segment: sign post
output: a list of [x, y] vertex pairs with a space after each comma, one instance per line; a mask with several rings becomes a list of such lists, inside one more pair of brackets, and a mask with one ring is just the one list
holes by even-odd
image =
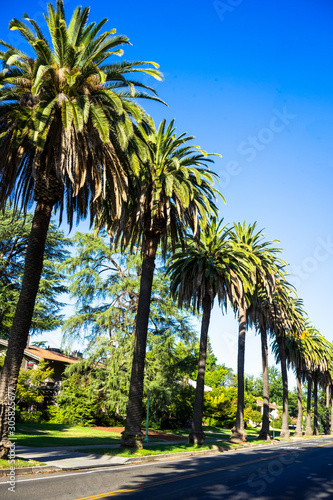
[[274, 422], [275, 418], [278, 418], [278, 413], [276, 409], [274, 409], [270, 414], [270, 415], [273, 420], [273, 440], [275, 439], [275, 435]]

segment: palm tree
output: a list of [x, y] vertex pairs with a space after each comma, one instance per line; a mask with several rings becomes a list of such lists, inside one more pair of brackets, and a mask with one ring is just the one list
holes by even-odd
[[115, 246], [119, 243], [122, 249], [127, 247], [131, 249], [136, 245], [141, 246], [142, 258], [142, 266], [139, 297], [135, 328], [135, 343], [125, 430], [122, 435], [122, 446], [137, 447], [142, 446], [143, 435], [141, 431], [143, 386], [146, 345], [151, 293], [157, 248], [161, 245], [164, 258], [168, 248], [174, 249], [177, 241], [184, 243], [189, 227], [198, 236], [199, 219], [206, 221], [209, 213], [216, 213], [215, 199], [218, 192], [213, 187], [213, 181], [217, 176], [208, 169], [207, 164], [213, 161], [206, 152], [187, 144], [194, 137], [183, 134], [177, 137], [173, 120], [167, 127], [164, 119], [157, 130], [152, 122], [149, 127], [140, 127], [141, 138], [146, 148], [146, 161], [142, 162], [124, 213], [120, 219], [108, 219], [107, 214], [100, 220], [100, 224], [106, 223]]
[[309, 364], [313, 349], [311, 343], [311, 339], [307, 333], [306, 329], [305, 314], [302, 308], [302, 302], [299, 300], [295, 302], [295, 314], [300, 316], [294, 318], [295, 320], [292, 331], [286, 336], [285, 343], [287, 361], [288, 365], [292, 365], [294, 368], [296, 377], [298, 404], [298, 410], [296, 428], [294, 433], [294, 437], [303, 437], [302, 424], [303, 414], [302, 391], [302, 375]]
[[289, 426], [288, 403], [288, 386], [286, 342], [286, 337], [291, 330], [295, 320], [295, 308], [296, 298], [294, 295], [294, 289], [286, 280], [286, 276], [282, 276], [277, 279], [273, 301], [274, 329], [275, 338], [272, 347], [276, 360], [280, 362], [283, 387], [283, 403], [282, 426], [280, 436], [284, 438], [290, 438]]
[[[313, 435], [319, 435], [318, 420], [318, 383], [324, 388], [329, 384], [330, 377], [329, 368], [331, 360], [332, 355], [331, 353], [332, 347], [324, 337], [320, 334], [319, 349], [320, 363], [316, 367], [313, 374], [314, 388], [313, 392], [314, 400], [314, 422]], [[328, 405], [328, 401], [326, 401], [327, 407]]]
[[261, 429], [258, 438], [266, 441], [269, 434], [270, 417], [269, 414], [269, 382], [268, 359], [268, 334], [272, 333], [274, 329], [274, 324], [272, 312], [272, 305], [271, 300], [267, 293], [265, 287], [259, 285], [257, 293], [249, 307], [249, 314], [253, 319], [256, 329], [259, 333], [261, 342], [262, 365], [263, 387], [263, 412]]
[[202, 315], [198, 369], [192, 425], [192, 429], [189, 436], [189, 443], [204, 444], [205, 436], [202, 427], [206, 354], [210, 316], [215, 297], [224, 310], [227, 306], [227, 298], [231, 301], [238, 300], [243, 296], [243, 287], [247, 287], [249, 271], [246, 252], [236, 247], [229, 237], [229, 231], [223, 223], [223, 219], [218, 223], [213, 218], [208, 225], [202, 224], [199, 243], [194, 237], [187, 239], [187, 245], [184, 251], [179, 250], [169, 261], [167, 270], [171, 279], [171, 292], [178, 295], [178, 303], [181, 308], [184, 304], [188, 305], [193, 304], [193, 310], [198, 312], [202, 307]]
[[22, 288], [11, 331], [5, 363], [1, 373], [0, 386], [0, 432], [3, 455], [9, 445], [7, 435], [7, 394], [9, 385], [14, 391], [28, 335], [42, 268], [45, 240], [53, 208], [59, 211], [61, 220], [63, 209], [67, 209], [67, 218], [71, 228], [75, 211], [79, 221], [90, 212], [91, 222], [99, 211], [101, 195], [109, 197], [112, 214], [119, 216], [128, 191], [129, 157], [134, 164], [139, 147], [134, 134], [134, 120], [142, 121], [143, 110], [133, 101], [131, 97], [149, 97], [157, 100], [154, 91], [147, 93], [135, 90], [145, 85], [126, 78], [128, 73], [141, 71], [160, 79], [160, 73], [149, 64], [138, 62], [104, 63], [108, 57], [122, 54], [121, 45], [130, 43], [127, 37], [115, 34], [115, 30], [99, 33], [107, 20], [87, 24], [89, 8], [76, 8], [69, 25], [66, 24], [63, 1], [57, 0], [56, 9], [49, 3], [46, 19], [48, 36], [44, 35], [36, 22], [24, 14], [27, 24], [14, 18], [9, 25], [11, 30], [18, 30], [29, 45], [29, 55], [1, 40], [1, 45], [8, 49], [0, 53], [4, 68], [0, 75], [0, 206], [4, 207], [9, 198], [15, 208], [30, 209], [35, 201], [36, 205], [26, 256]]
[[[316, 395], [316, 387], [319, 373], [327, 370], [328, 366], [329, 348], [326, 339], [321, 335], [317, 329], [307, 322], [306, 327], [306, 334], [305, 339], [308, 344], [308, 350], [307, 348], [308, 355], [304, 375], [306, 376], [308, 385], [307, 394], [307, 410], [305, 436], [310, 436], [318, 431], [317, 409]], [[314, 410], [314, 429], [312, 429], [311, 422], [311, 405], [312, 385], [313, 387], [315, 412]]]
[[[245, 354], [245, 339], [247, 326], [255, 321], [256, 315], [254, 306], [260, 288], [264, 288], [268, 297], [271, 297], [274, 286], [275, 279], [275, 275], [279, 272], [277, 262], [277, 254], [280, 250], [272, 246], [273, 241], [265, 241], [262, 231], [256, 232], [256, 223], [248, 226], [245, 221], [243, 224], [235, 224], [231, 233], [231, 237], [235, 244], [247, 254], [247, 257], [252, 268], [251, 285], [246, 289], [244, 294], [239, 301], [233, 301], [234, 308], [238, 310], [239, 331], [238, 342], [238, 362], [237, 366], [238, 384], [237, 410], [235, 427], [232, 430], [232, 434], [230, 440], [234, 442], [244, 441], [246, 438], [244, 427], [244, 376]], [[265, 407], [268, 406], [268, 396], [265, 391]], [[268, 365], [263, 372], [268, 376]], [[268, 390], [268, 385], [264, 387]]]

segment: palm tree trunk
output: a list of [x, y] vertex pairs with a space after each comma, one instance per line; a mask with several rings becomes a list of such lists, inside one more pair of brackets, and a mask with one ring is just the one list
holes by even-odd
[[263, 412], [262, 425], [261, 430], [259, 435], [259, 439], [266, 440], [269, 435], [269, 385], [268, 362], [268, 353], [267, 336], [267, 332], [265, 327], [260, 329], [261, 339], [262, 363], [263, 385]]
[[318, 425], [318, 386], [317, 373], [315, 373], [314, 376], [314, 387], [313, 391], [314, 403], [314, 426], [313, 433], [314, 435], [318, 435], [319, 434]]
[[232, 430], [230, 441], [235, 443], [242, 442], [246, 441], [246, 436], [244, 428], [244, 377], [245, 355], [246, 320], [246, 316], [247, 312], [245, 306], [241, 306], [239, 309], [238, 319], [239, 323], [238, 350], [238, 361], [237, 368], [238, 386], [237, 407], [236, 422], [235, 426]]
[[306, 423], [305, 436], [311, 436], [314, 434], [313, 433], [311, 425], [311, 402], [312, 382], [312, 375], [309, 371], [308, 376], [308, 380], [307, 401], [307, 418]]
[[141, 432], [142, 412], [142, 405], [144, 378], [144, 370], [148, 324], [149, 320], [151, 293], [155, 266], [155, 260], [158, 244], [160, 239], [160, 235], [153, 235], [145, 238], [140, 284], [140, 288], [138, 306], [136, 320], [135, 341], [128, 403], [125, 429], [123, 433], [121, 442], [122, 446], [132, 448], [138, 448], [142, 447], [143, 433]]
[[281, 363], [281, 370], [283, 386], [283, 406], [282, 423], [282, 427], [280, 435], [281, 438], [289, 438], [290, 436], [289, 426], [288, 403], [288, 382], [286, 360], [286, 355], [285, 350], [284, 339], [280, 338], [278, 342], [279, 346], [280, 359]]
[[329, 409], [330, 398], [329, 384], [329, 382], [326, 386], [326, 418], [325, 433], [326, 435], [330, 435], [331, 434], [330, 429]]
[[10, 444], [8, 437], [8, 405], [10, 398], [7, 396], [15, 394], [19, 372], [23, 358], [24, 350], [26, 346], [32, 319], [36, 297], [38, 289], [43, 266], [43, 259], [47, 234], [50, 221], [53, 203], [46, 203], [38, 200], [33, 220], [26, 253], [24, 273], [22, 282], [22, 286], [8, 342], [8, 346], [4, 364], [0, 376], [0, 458], [7, 456]]
[[196, 444], [203, 444], [205, 440], [205, 435], [202, 428], [204, 394], [204, 382], [206, 362], [206, 356], [208, 336], [208, 331], [209, 327], [212, 303], [210, 296], [206, 296], [202, 301], [202, 305], [203, 311], [201, 327], [200, 344], [198, 367], [198, 372], [196, 384], [195, 398], [192, 425], [192, 429], [189, 435], [189, 443]]
[[302, 391], [301, 376], [301, 372], [299, 368], [297, 368], [296, 371], [297, 394], [298, 400], [298, 413], [297, 418], [296, 429], [293, 437], [301, 437], [303, 436], [302, 427], [303, 411], [302, 402]]

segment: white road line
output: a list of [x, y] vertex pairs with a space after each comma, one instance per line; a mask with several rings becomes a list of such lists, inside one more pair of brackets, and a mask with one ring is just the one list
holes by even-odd
[[[158, 465], [165, 463], [176, 462], [196, 459], [209, 458], [220, 458], [220, 455], [206, 455], [198, 457], [175, 458], [172, 460], [165, 460], [157, 462], [150, 462], [142, 464], [123, 466], [114, 466], [111, 468], [105, 468], [105, 467], [97, 469], [89, 470], [83, 472], [71, 473], [49, 476], [39, 477], [27, 479], [16, 480], [16, 483], [22, 482], [26, 482], [42, 480], [51, 479], [56, 479], [65, 477], [96, 473], [101, 472], [116, 472], [120, 470], [127, 470], [133, 468], [144, 467]], [[6, 482], [0, 482], [0, 486], [3, 484], [10, 484], [10, 480]]]

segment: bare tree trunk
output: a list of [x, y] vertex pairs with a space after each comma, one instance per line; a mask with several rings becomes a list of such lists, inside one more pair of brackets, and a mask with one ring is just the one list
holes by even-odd
[[[24, 273], [22, 282], [22, 286], [8, 342], [8, 347], [3, 368], [0, 375], [0, 458], [7, 456], [10, 445], [8, 437], [8, 405], [9, 401], [15, 394], [19, 372], [23, 358], [24, 352], [27, 342], [33, 314], [35, 302], [43, 266], [43, 259], [47, 234], [50, 221], [53, 203], [47, 203], [39, 201], [36, 207], [26, 253]], [[9, 399], [9, 392], [11, 396]]]
[[301, 376], [301, 372], [299, 368], [297, 368], [296, 371], [297, 392], [298, 404], [298, 413], [297, 418], [296, 429], [294, 435], [294, 437], [301, 437], [303, 436], [302, 427], [303, 411], [302, 402], [302, 391]]
[[267, 332], [265, 327], [260, 329], [261, 339], [262, 363], [263, 385], [263, 410], [262, 425], [261, 430], [259, 435], [259, 439], [266, 440], [270, 433], [269, 432], [269, 385], [268, 362], [268, 353], [267, 336]]
[[247, 312], [245, 306], [240, 306], [238, 316], [239, 325], [238, 348], [238, 363], [237, 368], [238, 386], [237, 407], [236, 422], [235, 426], [232, 430], [230, 441], [235, 443], [242, 442], [246, 441], [246, 434], [244, 428], [244, 378], [245, 356], [245, 348], [246, 326], [246, 316]]
[[312, 375], [309, 371], [308, 376], [308, 380], [307, 401], [307, 412], [306, 423], [305, 436], [312, 436], [313, 434], [311, 423], [311, 403], [312, 383]]
[[319, 435], [318, 424], [318, 380], [317, 373], [315, 373], [314, 376], [314, 387], [313, 391], [314, 403], [314, 425], [313, 434], [315, 435]]
[[143, 434], [141, 431], [142, 413], [142, 405], [144, 378], [144, 370], [146, 350], [146, 345], [150, 308], [151, 293], [155, 266], [155, 259], [160, 236], [151, 236], [146, 238], [144, 247], [138, 306], [136, 318], [136, 326], [134, 351], [128, 402], [125, 429], [122, 434], [121, 444], [125, 447], [134, 448], [142, 448]]
[[198, 372], [196, 384], [195, 398], [192, 425], [192, 429], [189, 435], [189, 443], [196, 444], [203, 444], [205, 440], [205, 435], [202, 428], [204, 394], [204, 382], [206, 362], [206, 356], [208, 336], [208, 332], [211, 312], [212, 302], [210, 297], [206, 296], [202, 302], [203, 311], [201, 328], [200, 345], [198, 367]]
[[280, 338], [278, 342], [279, 343], [279, 347], [281, 366], [281, 370], [283, 386], [283, 406], [282, 423], [282, 427], [280, 435], [281, 438], [289, 438], [290, 436], [289, 426], [288, 403], [288, 382], [286, 362], [286, 355], [285, 350], [284, 339]]
[[330, 393], [329, 389], [330, 387], [328, 383], [326, 386], [326, 418], [325, 433], [326, 435], [330, 435], [331, 434], [330, 427], [329, 409], [330, 397]]

